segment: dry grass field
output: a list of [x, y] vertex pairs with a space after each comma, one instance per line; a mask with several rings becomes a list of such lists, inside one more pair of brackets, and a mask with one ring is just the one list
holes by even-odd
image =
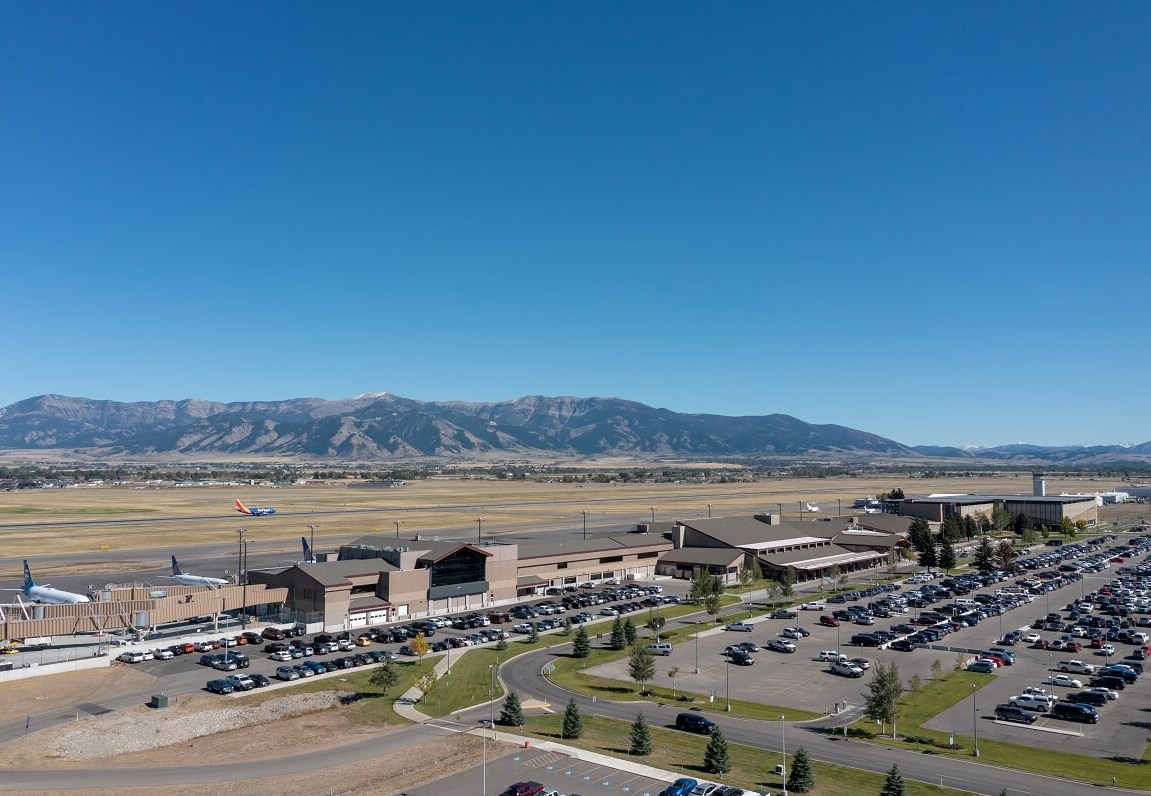
[[[92, 556], [103, 550], [137, 550], [235, 542], [237, 528], [244, 527], [264, 541], [282, 540], [286, 551], [315, 523], [326, 543], [374, 531], [393, 533], [398, 520], [402, 534], [464, 535], [476, 530], [476, 518], [482, 515], [484, 536], [519, 535], [580, 528], [585, 510], [589, 531], [626, 528], [651, 517], [652, 506], [657, 520], [708, 516], [710, 503], [713, 516], [778, 510], [780, 503], [787, 518], [807, 520], [838, 513], [840, 499], [847, 514], [854, 499], [900, 486], [910, 496], [940, 492], [1030, 493], [1031, 481], [1027, 473], [962, 478], [778, 478], [738, 484], [574, 484], [443, 478], [413, 481], [398, 489], [352, 489], [343, 485], [272, 488], [149, 488], [101, 487], [0, 493], [0, 537], [6, 557], [69, 553]], [[1048, 478], [1048, 494], [1110, 489], [1114, 484], [1077, 479]], [[251, 505], [276, 507], [276, 516], [254, 518], [235, 513], [232, 505], [236, 497]], [[1144, 505], [1114, 509], [1132, 517], [1150, 513]], [[820, 514], [800, 513], [803, 501], [821, 507]]]

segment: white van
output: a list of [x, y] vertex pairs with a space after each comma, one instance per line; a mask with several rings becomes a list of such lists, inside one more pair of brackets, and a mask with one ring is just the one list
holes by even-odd
[[973, 607], [977, 605], [976, 599], [962, 597], [956, 599], [955, 602], [958, 605], [966, 607]]
[[667, 643], [655, 643], [647, 645], [647, 651], [654, 655], [669, 656], [672, 651], [672, 645]]
[[821, 661], [826, 661], [837, 662], [846, 660], [846, 656], [834, 650], [824, 650], [819, 653], [818, 660]]

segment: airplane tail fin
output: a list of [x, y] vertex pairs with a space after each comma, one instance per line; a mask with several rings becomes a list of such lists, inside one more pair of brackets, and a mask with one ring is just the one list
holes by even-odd
[[173, 554], [171, 557], [172, 567], [172, 576], [178, 576], [183, 574], [177, 562], [176, 558]]
[[24, 560], [23, 564], [24, 572], [24, 590], [27, 591], [35, 587], [35, 583], [30, 570], [27, 560]]
[[303, 560], [310, 563], [315, 561], [315, 556], [309, 545], [306, 537], [301, 537], [303, 552]]
[[235, 502], [235, 506], [237, 511], [244, 514], [251, 514], [250, 510], [245, 507], [238, 498]]

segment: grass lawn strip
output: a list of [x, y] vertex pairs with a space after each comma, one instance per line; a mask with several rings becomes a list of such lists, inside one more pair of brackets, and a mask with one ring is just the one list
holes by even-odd
[[[674, 731], [656, 726], [650, 727], [654, 745], [652, 756], [636, 758], [628, 755], [627, 743], [631, 723], [585, 714], [583, 735], [580, 739], [568, 740], [560, 738], [561, 715], [530, 716], [521, 730], [524, 736], [550, 740], [623, 759], [633, 760], [700, 780], [719, 781], [703, 769], [702, 764], [707, 738]], [[772, 770], [783, 759], [777, 754], [728, 742], [733, 769], [721, 781], [761, 792], [781, 793], [783, 782]], [[859, 796], [880, 793], [886, 775], [821, 762], [812, 759], [816, 786], [807, 796]], [[905, 779], [909, 796], [975, 796], [971, 792], [947, 788]], [[500, 728], [505, 732], [513, 728]]]

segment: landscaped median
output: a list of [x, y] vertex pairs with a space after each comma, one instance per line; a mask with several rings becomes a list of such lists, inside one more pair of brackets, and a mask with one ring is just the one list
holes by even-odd
[[[861, 719], [848, 728], [852, 737], [859, 739], [873, 739], [889, 747], [899, 747], [964, 758], [972, 757], [973, 737], [956, 733], [952, 749], [950, 734], [941, 731], [928, 729], [922, 726], [935, 716], [954, 705], [991, 681], [986, 675], [957, 671], [924, 684], [918, 693], [907, 692], [900, 698], [897, 728], [898, 738], [894, 739], [887, 735], [880, 737], [875, 731], [875, 723], [868, 719]], [[1128, 763], [979, 738], [979, 761], [985, 764], [995, 765], [1098, 785], [1110, 785], [1139, 790], [1151, 790], [1151, 746], [1146, 747], [1141, 761]]]
[[[704, 752], [708, 738], [654, 726], [650, 727], [653, 752], [650, 756], [638, 757], [629, 755], [628, 742], [631, 723], [586, 714], [583, 718], [583, 733], [579, 739], [561, 739], [562, 715], [527, 717], [525, 726], [518, 728], [499, 728], [505, 732], [519, 732], [526, 738], [550, 740], [579, 748], [658, 767], [677, 774], [702, 780], [717, 780], [703, 768]], [[732, 769], [721, 781], [759, 792], [780, 793], [783, 785], [782, 778], [774, 773], [775, 766], [783, 762], [781, 755], [729, 742], [728, 746]], [[810, 760], [816, 785], [805, 796], [862, 796], [881, 793], [886, 775]], [[908, 796], [976, 796], [971, 792], [905, 780]], [[793, 757], [788, 757], [788, 771], [792, 768]]]

